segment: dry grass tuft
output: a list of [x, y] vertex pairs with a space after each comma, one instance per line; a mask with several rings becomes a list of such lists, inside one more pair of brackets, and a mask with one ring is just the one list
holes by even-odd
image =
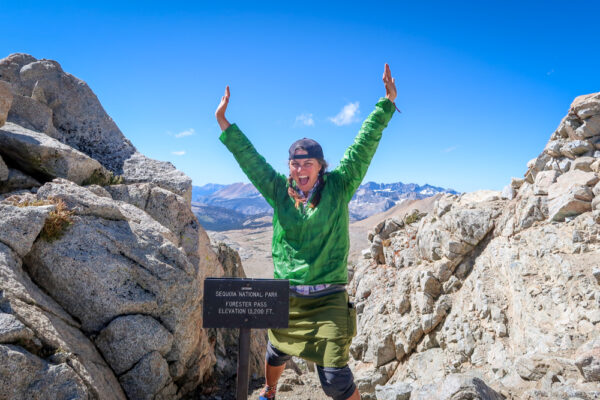
[[56, 205], [55, 209], [51, 212], [46, 220], [41, 233], [41, 238], [49, 242], [56, 240], [62, 237], [68, 227], [72, 225], [73, 222], [72, 217], [75, 213], [68, 209], [64, 201], [59, 199], [54, 204]]
[[21, 198], [17, 196], [12, 196], [6, 199], [6, 202], [18, 207], [32, 207], [39, 206], [54, 205], [55, 209], [49, 213], [41, 232], [40, 237], [49, 242], [54, 241], [62, 237], [66, 230], [73, 222], [72, 217], [74, 213], [73, 211], [69, 210], [65, 202], [61, 199], [52, 198], [40, 200], [29, 198]]

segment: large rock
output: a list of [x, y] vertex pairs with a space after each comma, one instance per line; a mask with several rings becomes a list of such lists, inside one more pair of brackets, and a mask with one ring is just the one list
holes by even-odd
[[86, 398], [91, 394], [74, 370], [70, 368], [65, 364], [54, 365], [28, 352], [19, 346], [9, 345], [0, 345], [0, 387], [2, 391], [1, 397], [5, 399], [60, 399], [64, 400]]
[[116, 318], [99, 334], [95, 341], [97, 346], [116, 374], [121, 374], [127, 371], [143, 357], [150, 352], [157, 351], [161, 357], [165, 356], [172, 346], [173, 336], [156, 320], [148, 315], [128, 315]]
[[168, 364], [162, 356], [157, 352], [151, 352], [141, 360], [129, 371], [119, 378], [127, 395], [130, 399], [151, 400], [157, 398], [162, 398], [161, 392], [166, 389], [171, 392], [171, 377], [169, 374], [169, 368]]
[[5, 323], [1, 324], [0, 347], [0, 397], [13, 399], [50, 398], [65, 399], [78, 398], [126, 399], [116, 378], [90, 340], [83, 335], [77, 322], [52, 299], [32, 282], [22, 268], [22, 264], [16, 253], [0, 243], [0, 318]]
[[156, 185], [180, 195], [189, 203], [191, 199], [191, 179], [174, 167], [171, 163], [152, 160], [137, 152], [134, 146], [126, 139], [117, 126], [105, 111], [95, 95], [85, 82], [63, 71], [59, 63], [51, 60], [38, 60], [27, 54], [17, 53], [0, 60], [0, 84], [10, 87], [15, 99], [8, 115], [8, 121], [24, 127], [50, 136], [97, 161], [108, 170], [122, 177], [125, 183], [137, 183], [152, 182]]
[[409, 400], [413, 389], [411, 385], [407, 383], [400, 382], [400, 383], [393, 384], [381, 386], [381, 385], [376, 386], [376, 400]]
[[[54, 127], [58, 133], [57, 139], [99, 161], [110, 170], [117, 172], [122, 168], [123, 161], [135, 152], [135, 148], [122, 134], [112, 119], [108, 116], [95, 95], [85, 82], [63, 71], [59, 63], [51, 60], [38, 60], [28, 55], [16, 53], [0, 60], [0, 74], [3, 80], [10, 82], [15, 93], [32, 99], [46, 107], [51, 113]], [[14, 122], [29, 120], [30, 112], [26, 106], [13, 110]]]
[[171, 163], [158, 161], [150, 159], [141, 154], [136, 152], [123, 162], [123, 176], [126, 183], [136, 183], [151, 182], [158, 186], [171, 191], [181, 196], [190, 204], [192, 191], [192, 180], [182, 172], [176, 169]]
[[[198, 328], [201, 318], [202, 280], [206, 275], [219, 276], [220, 267], [214, 254], [209, 253], [208, 239], [195, 230], [195, 254], [188, 256], [183, 248], [178, 248], [179, 238], [144, 212], [129, 204], [111, 200], [66, 181], [56, 180], [39, 189], [37, 194], [40, 199], [51, 198], [63, 199], [74, 212], [73, 223], [60, 239], [53, 242], [37, 241], [25, 259], [28, 271], [34, 280], [59, 302], [69, 312], [80, 320], [84, 332], [91, 335], [101, 333], [105, 326], [125, 315], [142, 314], [159, 321], [172, 336], [172, 340], [159, 341], [163, 344], [172, 343], [166, 352], [163, 347], [140, 350], [139, 339], [127, 335], [119, 348], [119, 358], [106, 357], [116, 371], [121, 371], [124, 365], [139, 359], [141, 352], [158, 350], [157, 355], [164, 354], [164, 361], [169, 367], [170, 381], [175, 382], [183, 393], [196, 387], [204, 378], [214, 361], [214, 356], [205, 332]], [[135, 374], [128, 374], [127, 383], [136, 387], [132, 380]], [[140, 366], [142, 372], [149, 366]], [[151, 386], [160, 392], [164, 389]]]
[[58, 177], [64, 178], [79, 184], [92, 180], [107, 181], [109, 176], [106, 170], [101, 166], [99, 162], [76, 150], [44, 134], [27, 129], [10, 122], [0, 129], [0, 152], [23, 170], [44, 180], [48, 180]]
[[2, 127], [7, 119], [8, 113], [11, 107], [13, 98], [10, 85], [9, 83], [0, 80], [0, 127]]
[[432, 386], [427, 386], [415, 391], [411, 396], [411, 400], [428, 400], [432, 399], [443, 400], [504, 400], [505, 398], [485, 384], [481, 379], [474, 377], [457, 374], [448, 376], [435, 390]]
[[548, 189], [556, 180], [560, 175], [558, 171], [554, 170], [549, 170], [547, 171], [543, 171], [537, 174], [535, 179], [534, 186], [534, 195], [548, 195]]
[[0, 222], [0, 241], [13, 249], [21, 257], [25, 256], [30, 250], [35, 240], [41, 231], [49, 214], [54, 208], [54, 206], [34, 206], [22, 207], [6, 204], [0, 204], [0, 215], [2, 215]]
[[417, 242], [421, 256], [428, 261], [435, 261], [444, 257], [455, 262], [455, 265], [479, 243], [494, 226], [493, 218], [497, 216], [498, 212], [495, 206], [485, 202], [486, 198], [498, 199], [500, 196], [496, 193], [492, 195], [488, 193], [486, 197], [473, 197], [474, 201], [467, 197], [462, 198], [463, 204], [471, 204], [467, 207], [451, 207], [445, 212], [441, 205], [441, 199], [434, 208], [435, 217], [430, 220], [424, 219], [417, 234]]
[[60, 138], [61, 136], [54, 127], [53, 122], [53, 112], [48, 106], [30, 97], [14, 94], [13, 101], [8, 117], [9, 121], [28, 129], [43, 133], [55, 138]]
[[547, 188], [548, 199], [549, 219], [556, 221], [562, 221], [567, 217], [572, 217], [591, 210], [592, 209], [591, 202], [594, 196], [590, 187], [596, 184], [599, 180], [598, 176], [593, 172], [587, 172], [580, 170], [572, 170], [562, 175], [552, 184]]
[[36, 192], [39, 199], [52, 199], [64, 201], [68, 209], [72, 210], [79, 215], [91, 215], [110, 220], [126, 220], [124, 214], [118, 204], [110, 199], [97, 195], [87, 188], [79, 186], [69, 181], [59, 178], [47, 183]]

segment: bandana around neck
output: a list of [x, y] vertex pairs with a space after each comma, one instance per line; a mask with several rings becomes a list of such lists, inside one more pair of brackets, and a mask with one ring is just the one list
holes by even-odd
[[299, 188], [296, 182], [297, 181], [293, 181], [294, 185], [293, 187], [296, 192], [298, 193], [302, 200], [305, 205], [311, 198], [316, 190], [316, 188], [320, 185], [321, 181], [321, 176], [319, 176], [317, 180], [306, 196], [305, 196], [303, 191]]

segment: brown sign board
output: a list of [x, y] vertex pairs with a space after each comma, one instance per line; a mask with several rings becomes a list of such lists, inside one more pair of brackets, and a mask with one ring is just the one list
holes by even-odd
[[204, 282], [203, 322], [203, 328], [287, 328], [289, 315], [289, 281], [276, 279], [211, 278], [206, 278]]

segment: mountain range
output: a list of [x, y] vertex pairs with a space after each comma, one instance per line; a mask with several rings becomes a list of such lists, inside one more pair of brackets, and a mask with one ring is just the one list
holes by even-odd
[[[237, 183], [226, 185], [210, 183], [202, 186], [193, 186], [192, 193], [192, 202], [193, 210], [205, 229], [217, 231], [236, 229], [241, 229], [248, 226], [259, 227], [265, 224], [270, 224], [269, 218], [264, 218], [272, 213], [272, 208], [251, 183]], [[459, 194], [456, 191], [426, 184], [422, 186], [414, 183], [384, 183], [368, 182], [360, 186], [349, 205], [350, 219], [356, 221], [387, 210], [399, 203], [406, 200], [422, 199], [440, 193]]]

